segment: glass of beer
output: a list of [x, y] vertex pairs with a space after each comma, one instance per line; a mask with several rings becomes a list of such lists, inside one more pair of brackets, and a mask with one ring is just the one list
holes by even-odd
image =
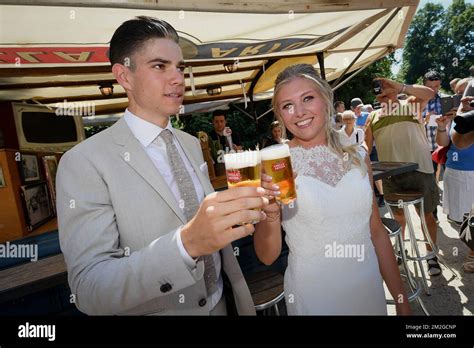
[[293, 176], [293, 172], [291, 162], [289, 146], [286, 144], [278, 144], [264, 148], [260, 152], [262, 165], [266, 174], [272, 176], [272, 182], [278, 185], [280, 189], [281, 195], [274, 198], [279, 202], [287, 205], [288, 204], [296, 199], [296, 190]]
[[[241, 152], [236, 152], [223, 155], [225, 164], [227, 181], [229, 189], [237, 187], [248, 187], [246, 186], [259, 187], [261, 184], [261, 160], [259, 151], [245, 151]], [[257, 223], [256, 222], [249, 222], [251, 223]]]
[[228, 186], [229, 188], [247, 186], [252, 186], [256, 187], [260, 186], [261, 167], [261, 163], [259, 151], [244, 151], [242, 152], [237, 152], [225, 154], [224, 159]]

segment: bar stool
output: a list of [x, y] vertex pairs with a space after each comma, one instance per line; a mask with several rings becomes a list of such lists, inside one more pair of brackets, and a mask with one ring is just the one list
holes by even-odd
[[[414, 279], [410, 270], [409, 269], [406, 256], [404, 252], [401, 255], [403, 269], [405, 273], [400, 275], [408, 280], [408, 284], [411, 293], [408, 296], [408, 301], [411, 302], [417, 300], [426, 316], [430, 315], [425, 306], [420, 296], [422, 287], [420, 283]], [[403, 241], [401, 232], [402, 230], [400, 224], [396, 220], [388, 218], [381, 218], [382, 222], [384, 225], [388, 233], [388, 236], [395, 239], [395, 244], [396, 250], [399, 249], [404, 250], [403, 246], [404, 242]], [[387, 300], [387, 304], [395, 305], [395, 300]]]
[[[450, 270], [455, 277], [457, 277], [455, 273], [440, 254], [438, 246], [434, 244], [430, 236], [426, 223], [424, 215], [424, 201], [422, 193], [411, 191], [403, 192], [385, 195], [385, 201], [391, 216], [394, 218], [392, 207], [403, 209], [408, 229], [408, 238], [402, 242], [410, 240], [411, 250], [411, 255], [406, 256], [407, 259], [415, 262], [415, 273], [418, 277], [418, 273], [417, 269], [419, 268], [422, 280], [422, 284], [426, 294], [431, 295], [423, 266], [422, 261], [430, 259], [436, 256], [443, 265]], [[424, 239], [417, 239], [409, 210], [409, 205], [415, 205], [420, 203], [420, 217], [422, 225], [422, 231]], [[418, 245], [418, 243], [422, 243], [430, 245], [432, 251], [427, 252], [425, 255], [421, 255]], [[400, 253], [404, 258], [404, 243], [400, 243]]]
[[274, 309], [275, 315], [280, 316], [278, 306], [279, 302], [284, 299], [284, 294], [283, 287], [284, 277], [279, 273], [269, 270], [267, 271], [257, 272], [245, 275], [245, 278], [249, 288], [254, 304], [256, 311], [263, 311], [263, 315], [271, 315], [271, 309]]

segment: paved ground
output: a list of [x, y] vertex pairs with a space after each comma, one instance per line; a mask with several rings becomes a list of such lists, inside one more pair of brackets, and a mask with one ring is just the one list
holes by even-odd
[[[448, 223], [446, 215], [442, 212], [442, 208], [438, 206], [438, 216], [439, 220], [438, 229], [438, 244], [445, 259], [456, 274], [457, 278], [446, 268], [442, 266], [442, 273], [440, 276], [432, 277], [427, 273], [426, 262], [424, 262], [424, 268], [427, 275], [431, 291], [431, 297], [423, 293], [421, 297], [430, 315], [474, 315], [474, 273], [468, 273], [464, 272], [462, 265], [468, 253], [468, 248], [459, 239], [458, 226]], [[419, 220], [414, 209], [411, 209], [411, 213], [415, 220], [416, 233], [421, 237], [421, 229]], [[423, 311], [418, 303], [414, 301], [412, 308], [415, 315], [424, 315]], [[392, 305], [387, 306], [390, 315], [395, 315], [395, 307]], [[389, 217], [388, 211], [385, 207], [380, 209], [382, 215]], [[391, 297], [386, 289], [387, 298]], [[442, 181], [440, 185], [442, 190]]]

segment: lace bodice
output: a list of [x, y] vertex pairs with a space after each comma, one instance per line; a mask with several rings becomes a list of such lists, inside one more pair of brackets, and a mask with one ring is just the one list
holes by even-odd
[[294, 169], [298, 174], [312, 177], [334, 187], [341, 180], [351, 167], [347, 155], [342, 158], [333, 152], [326, 146], [316, 146], [310, 149], [306, 149], [301, 147], [295, 147], [291, 149], [292, 164]]
[[298, 147], [290, 149], [293, 169], [299, 174], [296, 179], [297, 193], [297, 200], [293, 206], [284, 206], [282, 224], [287, 234], [287, 242], [291, 250], [300, 255], [314, 254], [321, 251], [323, 246], [334, 241], [341, 243], [364, 243], [371, 238], [369, 225], [372, 206], [372, 191], [368, 175], [357, 168], [351, 165], [350, 161], [345, 161], [325, 146], [317, 146], [309, 149]]

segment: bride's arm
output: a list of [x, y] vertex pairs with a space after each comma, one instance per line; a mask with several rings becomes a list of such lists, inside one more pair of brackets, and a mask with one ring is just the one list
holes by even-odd
[[[374, 246], [378, 261], [381, 274], [391, 294], [395, 301], [398, 315], [406, 315], [411, 314], [411, 311], [406, 293], [403, 287], [399, 269], [397, 265], [392, 246], [386, 230], [381, 220], [377, 204], [375, 199], [375, 195], [373, 193], [372, 213], [370, 222], [371, 238]], [[372, 187], [373, 187], [373, 179], [370, 159], [366, 156], [365, 160]]]
[[[265, 220], [260, 221], [255, 227], [255, 231], [253, 235], [254, 245], [257, 257], [266, 265], [270, 265], [277, 259], [281, 252], [282, 239], [281, 234], [281, 213], [280, 206], [274, 201], [272, 203], [266, 206], [264, 210], [267, 216]], [[272, 189], [271, 177], [262, 173], [262, 187], [266, 189], [269, 196], [273, 196], [278, 195], [278, 192]]]

